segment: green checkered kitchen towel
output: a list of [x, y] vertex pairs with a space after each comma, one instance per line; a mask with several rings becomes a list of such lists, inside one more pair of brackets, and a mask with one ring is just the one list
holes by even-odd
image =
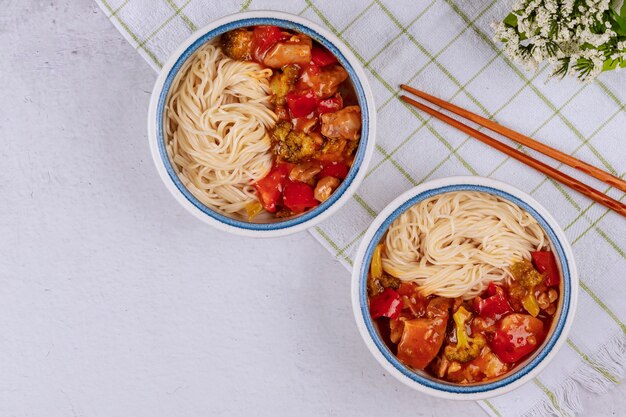
[[[199, 0], [97, 0], [112, 22], [157, 72], [169, 55], [189, 34], [218, 17], [247, 9], [273, 9], [299, 14], [328, 28], [347, 44], [367, 70], [378, 110], [378, 144], [366, 178], [352, 200], [336, 215], [311, 232], [338, 259], [350, 269], [356, 246], [374, 216], [397, 195], [426, 180], [455, 175], [481, 175], [508, 182], [533, 195], [556, 217], [573, 246], [582, 281], [577, 317], [570, 336], [557, 358], [539, 377], [510, 394], [480, 403], [491, 416], [573, 415], [581, 411], [577, 393], [582, 387], [599, 393], [617, 384], [624, 373], [626, 358], [626, 305], [623, 301], [626, 272], [626, 221], [618, 215], [475, 140], [402, 104], [398, 99], [398, 84], [409, 84], [495, 120], [619, 176], [624, 176], [626, 164], [626, 72], [605, 73], [593, 84], [584, 85], [570, 79], [546, 81], [550, 72], [545, 67], [535, 74], [524, 72], [502, 54], [500, 45], [492, 40], [491, 23], [503, 19], [510, 4], [493, 0], [375, 0], [371, 1], [295, 0], [259, 0], [207, 2]], [[624, 199], [624, 194], [591, 179], [586, 182], [618, 199]], [[528, 149], [523, 150], [574, 176], [578, 174]]]

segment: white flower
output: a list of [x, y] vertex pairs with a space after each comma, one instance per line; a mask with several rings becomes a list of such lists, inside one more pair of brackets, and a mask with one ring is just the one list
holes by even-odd
[[[588, 81], [592, 80], [602, 71], [603, 63], [608, 57], [612, 59], [623, 59], [626, 54], [626, 41], [615, 42], [617, 35], [606, 17], [612, 0], [516, 0], [514, 8], [517, 19], [517, 28], [512, 28], [502, 23], [494, 26], [496, 40], [505, 40], [504, 52], [515, 61], [531, 69], [536, 69], [544, 60], [558, 68], [569, 61], [569, 65], [563, 69]], [[604, 45], [610, 45], [602, 50], [607, 53], [597, 50]], [[526, 39], [521, 40], [520, 34], [524, 35]], [[597, 28], [604, 28], [600, 33]]]

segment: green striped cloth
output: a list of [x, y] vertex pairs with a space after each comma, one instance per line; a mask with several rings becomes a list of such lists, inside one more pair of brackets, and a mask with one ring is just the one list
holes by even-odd
[[[361, 237], [375, 215], [398, 194], [424, 181], [455, 175], [479, 175], [506, 181], [530, 193], [554, 214], [573, 246], [580, 272], [581, 291], [577, 318], [567, 343], [552, 364], [536, 379], [510, 394], [479, 403], [492, 416], [573, 415], [580, 411], [577, 391], [582, 388], [601, 392], [616, 384], [623, 375], [626, 358], [626, 306], [622, 284], [626, 279], [626, 221], [611, 211], [455, 130], [402, 104], [398, 99], [398, 84], [409, 84], [495, 120], [619, 176], [624, 177], [626, 164], [626, 73], [608, 73], [592, 84], [584, 85], [568, 79], [547, 81], [549, 69], [543, 68], [537, 73], [524, 72], [502, 54], [500, 45], [493, 41], [490, 24], [505, 17], [509, 5], [493, 0], [375, 0], [371, 1], [293, 0], [230, 0], [210, 3], [198, 0], [97, 0], [111, 21], [157, 72], [169, 55], [189, 34], [218, 17], [246, 9], [273, 9], [299, 14], [328, 28], [347, 44], [361, 62], [369, 76], [378, 109], [378, 143], [367, 176], [354, 198], [334, 217], [311, 232], [332, 254], [349, 268]], [[625, 195], [592, 179], [586, 182], [619, 200]], [[529, 150], [524, 151], [576, 177], [577, 173]]]

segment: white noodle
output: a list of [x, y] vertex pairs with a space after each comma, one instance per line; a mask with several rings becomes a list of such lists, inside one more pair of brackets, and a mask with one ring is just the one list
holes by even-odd
[[167, 150], [182, 182], [196, 198], [209, 207], [228, 213], [243, 213], [247, 204], [257, 199], [252, 183], [268, 174], [272, 163], [271, 143], [267, 130], [275, 124], [277, 117], [271, 109], [269, 81], [272, 71], [252, 62], [233, 60], [225, 55], [214, 41], [203, 46], [190, 57], [180, 70], [172, 85], [166, 108]]
[[419, 285], [423, 295], [434, 294], [450, 298], [459, 297], [470, 299], [481, 293], [491, 281], [501, 281], [509, 277], [508, 267], [514, 262], [530, 258], [530, 252], [547, 247], [547, 238], [544, 231], [533, 217], [513, 203], [487, 193], [466, 191], [447, 193], [425, 200], [411, 207], [392, 223], [385, 237], [386, 250], [382, 259], [384, 271], [404, 281], [412, 281]]

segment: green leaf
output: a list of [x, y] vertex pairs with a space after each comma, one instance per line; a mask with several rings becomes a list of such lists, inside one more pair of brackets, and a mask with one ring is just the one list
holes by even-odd
[[[612, 9], [609, 9], [609, 19], [612, 23], [613, 29], [618, 35], [622, 36], [626, 36], [626, 15], [622, 16], [618, 15], [616, 11]], [[622, 6], [622, 15], [626, 12]]]
[[511, 27], [517, 28], [518, 21], [517, 16], [515, 13], [511, 12], [508, 16], [507, 15], [503, 21], [504, 24]]
[[616, 69], [618, 66], [622, 68], [626, 68], [626, 60], [620, 60], [618, 59], [614, 60], [610, 59], [606, 59], [608, 60], [604, 61], [602, 71], [608, 71]]

